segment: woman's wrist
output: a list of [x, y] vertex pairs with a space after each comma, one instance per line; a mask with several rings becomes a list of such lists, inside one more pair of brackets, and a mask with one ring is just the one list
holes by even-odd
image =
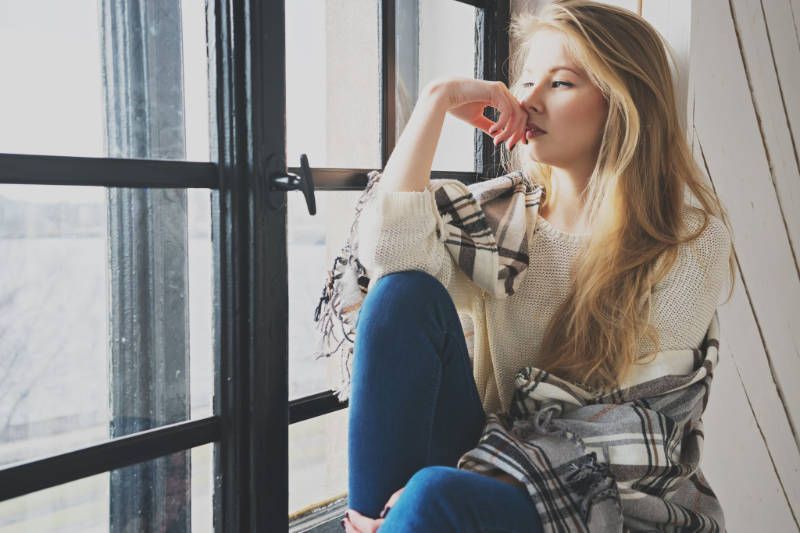
[[429, 182], [433, 158], [443, 125], [448, 95], [447, 88], [438, 83], [426, 85], [421, 92], [407, 123], [385, 167], [381, 181], [381, 188], [385, 191], [424, 191]]
[[422, 92], [422, 96], [428, 99], [431, 105], [435, 107], [442, 112], [447, 112], [452, 105], [451, 91], [453, 84], [453, 79], [441, 78], [432, 81], [427, 84]]

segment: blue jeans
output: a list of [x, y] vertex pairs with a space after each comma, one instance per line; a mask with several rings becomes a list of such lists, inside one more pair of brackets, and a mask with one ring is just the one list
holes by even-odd
[[473, 376], [462, 328], [450, 295], [437, 279], [423, 271], [403, 271], [382, 276], [370, 289], [359, 311], [349, 406], [348, 450], [349, 468], [349, 508], [376, 519], [391, 495], [402, 486], [406, 488], [380, 528], [380, 533], [444, 531], [540, 532], [542, 528], [537, 511], [525, 489], [481, 474], [456, 468], [459, 457], [478, 444], [486, 419]]

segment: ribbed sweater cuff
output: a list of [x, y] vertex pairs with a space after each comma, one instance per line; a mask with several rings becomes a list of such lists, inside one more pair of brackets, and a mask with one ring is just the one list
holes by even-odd
[[381, 191], [378, 195], [379, 207], [385, 221], [390, 223], [399, 220], [407, 220], [412, 217], [415, 219], [421, 218], [425, 218], [433, 216], [433, 211], [431, 193], [428, 189], [423, 191]]

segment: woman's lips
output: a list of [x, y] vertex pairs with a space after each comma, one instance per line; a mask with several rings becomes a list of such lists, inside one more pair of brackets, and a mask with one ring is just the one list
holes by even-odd
[[546, 132], [540, 129], [536, 128], [527, 127], [525, 131], [525, 137], [528, 138], [532, 138], [540, 136], [546, 134]]

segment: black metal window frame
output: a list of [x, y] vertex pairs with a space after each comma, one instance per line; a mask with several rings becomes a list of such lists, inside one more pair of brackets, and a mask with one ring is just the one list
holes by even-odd
[[[275, 154], [285, 153], [285, 132], [273, 126], [274, 101], [285, 102], [285, 79], [282, 87], [261, 83], [275, 72], [285, 72], [284, 4], [251, 0], [210, 0], [208, 8], [209, 61], [216, 75], [209, 80], [216, 107], [211, 110], [216, 129], [217, 162], [200, 162], [10, 154], [0, 154], [0, 184], [206, 189], [217, 192], [212, 234], [219, 246], [215, 254], [218, 283], [214, 295], [216, 331], [214, 416], [167, 425], [71, 451], [0, 468], [0, 501], [210, 443], [215, 443], [214, 525], [216, 531], [275, 531], [288, 529], [288, 425], [346, 408], [330, 390], [288, 402], [288, 361], [283, 357], [260, 357], [264, 354], [288, 352], [270, 346], [287, 346], [288, 301], [286, 285], [286, 253], [275, 254], [269, 246], [286, 241], [286, 209], [272, 209], [275, 195], [285, 204], [285, 193], [270, 187], [269, 175], [301, 171], [296, 167], [286, 168], [284, 158]], [[453, 0], [478, 8], [475, 27], [476, 47], [476, 78], [507, 82], [509, 0]], [[398, 0], [380, 0], [381, 38], [381, 167], [385, 165], [397, 140], [395, 91], [395, 16]], [[475, 172], [432, 171], [431, 177], [457, 179], [467, 183], [500, 174], [499, 154], [488, 136], [475, 132]], [[316, 191], [363, 190], [369, 168], [312, 168]]]

